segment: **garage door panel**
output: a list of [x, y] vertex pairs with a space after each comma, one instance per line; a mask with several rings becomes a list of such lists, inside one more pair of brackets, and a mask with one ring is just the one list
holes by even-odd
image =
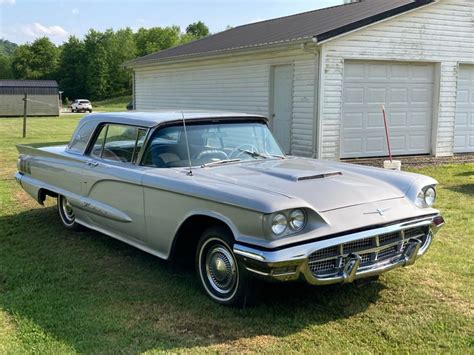
[[388, 151], [385, 140], [385, 133], [381, 105], [385, 105], [391, 139], [391, 145], [394, 155], [430, 153], [434, 76], [434, 67], [429, 64], [389, 63], [385, 62], [375, 63], [367, 63], [347, 61], [345, 65], [343, 100], [343, 121], [341, 127], [341, 157], [359, 157], [387, 155]]
[[[405, 126], [406, 128], [407, 122], [407, 113], [405, 112], [398, 112], [400, 113], [394, 112], [396, 113], [390, 113], [389, 116], [389, 128], [392, 129], [397, 128], [404, 129]], [[378, 113], [378, 120], [381, 121], [381, 113]]]
[[401, 80], [406, 80], [406, 79], [409, 75], [409, 68], [407, 65], [399, 64], [401, 65], [396, 64], [392, 64], [391, 67], [391, 79], [400, 81]]
[[464, 104], [469, 104], [470, 100], [470, 94], [469, 90], [465, 89], [459, 89], [457, 95], [457, 104], [461, 105]]
[[348, 80], [359, 81], [364, 79], [366, 75], [365, 72], [366, 67], [364, 64], [352, 63], [354, 64], [349, 67], [347, 67], [343, 70], [345, 70], [345, 76], [346, 80]]
[[409, 89], [401, 87], [403, 88], [391, 88], [390, 91], [390, 103], [393, 104], [401, 104], [406, 105], [408, 102], [409, 92], [408, 94], [408, 90]]
[[386, 100], [386, 88], [373, 87], [369, 87], [366, 91], [367, 93], [366, 98], [367, 96], [367, 104], [375, 104], [379, 105], [384, 103]]
[[459, 69], [458, 80], [458, 85], [456, 105], [455, 125], [454, 146], [454, 152], [459, 153], [470, 152], [474, 152], [474, 65], [461, 65]]
[[364, 127], [364, 115], [362, 112], [354, 113], [356, 112], [352, 113], [345, 113], [344, 118], [344, 119], [347, 123], [346, 127], [348, 130], [353, 129], [360, 129]]
[[364, 90], [361, 88], [346, 88], [344, 94], [347, 101], [347, 103], [360, 104], [364, 103]]
[[409, 143], [409, 147], [410, 151], [420, 151], [424, 149], [426, 145], [426, 135], [424, 134], [417, 135], [415, 134], [411, 134], [410, 136]]
[[369, 64], [367, 74], [368, 74], [368, 78], [375, 80], [385, 80], [388, 76], [388, 69], [386, 65], [384, 64]]
[[460, 128], [467, 128], [469, 125], [470, 124], [469, 115], [467, 112], [459, 112], [461, 113], [457, 113], [455, 117], [456, 121], [456, 126]]
[[367, 137], [366, 141], [365, 142], [365, 151], [369, 152], [375, 155], [377, 155], [384, 150], [384, 139], [378, 136], [376, 137]]
[[410, 93], [410, 102], [411, 104], [415, 104], [430, 105], [432, 101], [432, 97], [433, 97], [431, 88], [412, 88], [411, 92]]
[[409, 121], [407, 126], [412, 129], [416, 128], [420, 128], [425, 130], [428, 132], [430, 131], [426, 129], [426, 124], [430, 119], [429, 115], [428, 117], [428, 112], [411, 112], [409, 116]]
[[347, 149], [344, 152], [344, 150], [340, 153], [344, 155], [349, 154], [352, 152], [356, 152], [358, 154], [362, 154], [363, 150], [362, 148], [363, 142], [362, 138], [360, 137], [345, 137], [344, 140], [343, 145], [343, 149]]
[[407, 137], [404, 135], [395, 135], [391, 137], [391, 148], [394, 153], [397, 152], [403, 152], [406, 146], [406, 141]]
[[434, 69], [432, 65], [412, 65], [411, 67], [410, 65], [411, 72], [410, 74], [413, 80], [419, 81], [421, 82], [432, 83], [433, 81], [434, 73]]

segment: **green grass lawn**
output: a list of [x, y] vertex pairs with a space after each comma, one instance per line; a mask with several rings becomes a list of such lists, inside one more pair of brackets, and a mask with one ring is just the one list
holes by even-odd
[[127, 104], [132, 100], [132, 96], [119, 96], [121, 97], [117, 97], [105, 100], [92, 102], [93, 109], [96, 111], [125, 111], [126, 109]]
[[21, 139], [21, 119], [0, 119], [0, 353], [119, 352], [238, 352], [245, 351], [288, 352], [292, 351], [319, 352], [361, 352], [414, 351], [428, 353], [435, 351], [474, 352], [474, 320], [473, 282], [474, 230], [474, 164], [446, 165], [413, 170], [432, 176], [440, 181], [438, 206], [444, 214], [447, 224], [437, 236], [430, 251], [412, 267], [395, 270], [382, 276], [380, 281], [363, 286], [354, 284], [325, 287], [312, 287], [296, 284], [270, 284], [262, 288], [257, 307], [241, 310], [217, 306], [202, 293], [192, 271], [165, 262], [110, 238], [92, 231], [74, 233], [63, 229], [56, 215], [53, 199], [44, 207], [35, 204], [13, 180], [17, 153], [14, 145], [18, 143], [67, 141], [78, 120], [78, 115], [66, 115], [59, 118], [35, 118], [29, 120], [28, 139]]

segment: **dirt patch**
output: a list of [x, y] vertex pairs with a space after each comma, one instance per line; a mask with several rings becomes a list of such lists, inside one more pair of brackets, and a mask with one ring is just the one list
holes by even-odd
[[446, 287], [431, 279], [427, 279], [425, 280], [421, 280], [420, 284], [424, 286], [424, 290], [428, 292], [432, 297], [449, 306], [457, 311], [462, 314], [470, 317], [474, 317], [474, 308], [473, 304], [463, 299], [464, 298], [453, 289], [446, 289]]
[[24, 190], [20, 189], [15, 189], [14, 194], [13, 192], [13, 197], [17, 204], [23, 207], [30, 208], [34, 208], [38, 206], [38, 205]]
[[[402, 163], [402, 167], [407, 166], [415, 168], [419, 168], [429, 166], [435, 166], [447, 164], [457, 164], [474, 163], [474, 154], [468, 153], [470, 154], [458, 154], [452, 157], [444, 157], [422, 156], [410, 156], [394, 157], [393, 160], [400, 160]], [[383, 162], [389, 158], [378, 158], [356, 159], [347, 159], [343, 162], [378, 167], [383, 167]]]

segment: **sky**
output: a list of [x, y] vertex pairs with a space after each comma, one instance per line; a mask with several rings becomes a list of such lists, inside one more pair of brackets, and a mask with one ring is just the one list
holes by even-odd
[[109, 28], [116, 29], [129, 27], [135, 30], [141, 27], [167, 26], [178, 25], [184, 31], [188, 24], [201, 20], [209, 27], [211, 32], [218, 32], [223, 30], [228, 26], [235, 26], [341, 4], [344, 0], [174, 0], [124, 0], [0, 0], [0, 37], [16, 43], [21, 44], [34, 41], [37, 37], [48, 36], [54, 43], [59, 44], [66, 40], [71, 34], [81, 37], [91, 28], [102, 31]]

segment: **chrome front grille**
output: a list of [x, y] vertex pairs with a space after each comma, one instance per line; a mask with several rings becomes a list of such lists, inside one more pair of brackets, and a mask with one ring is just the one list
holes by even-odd
[[396, 257], [400, 257], [404, 250], [405, 246], [409, 239], [419, 239], [424, 246], [427, 239], [428, 227], [417, 227], [415, 228], [410, 228], [400, 231], [377, 235], [371, 237], [332, 246], [315, 251], [308, 257], [308, 265], [313, 275], [318, 278], [325, 277], [333, 277], [341, 274], [343, 267], [347, 261], [350, 254], [356, 254], [361, 258], [360, 269], [367, 268], [379, 262], [390, 260]]

